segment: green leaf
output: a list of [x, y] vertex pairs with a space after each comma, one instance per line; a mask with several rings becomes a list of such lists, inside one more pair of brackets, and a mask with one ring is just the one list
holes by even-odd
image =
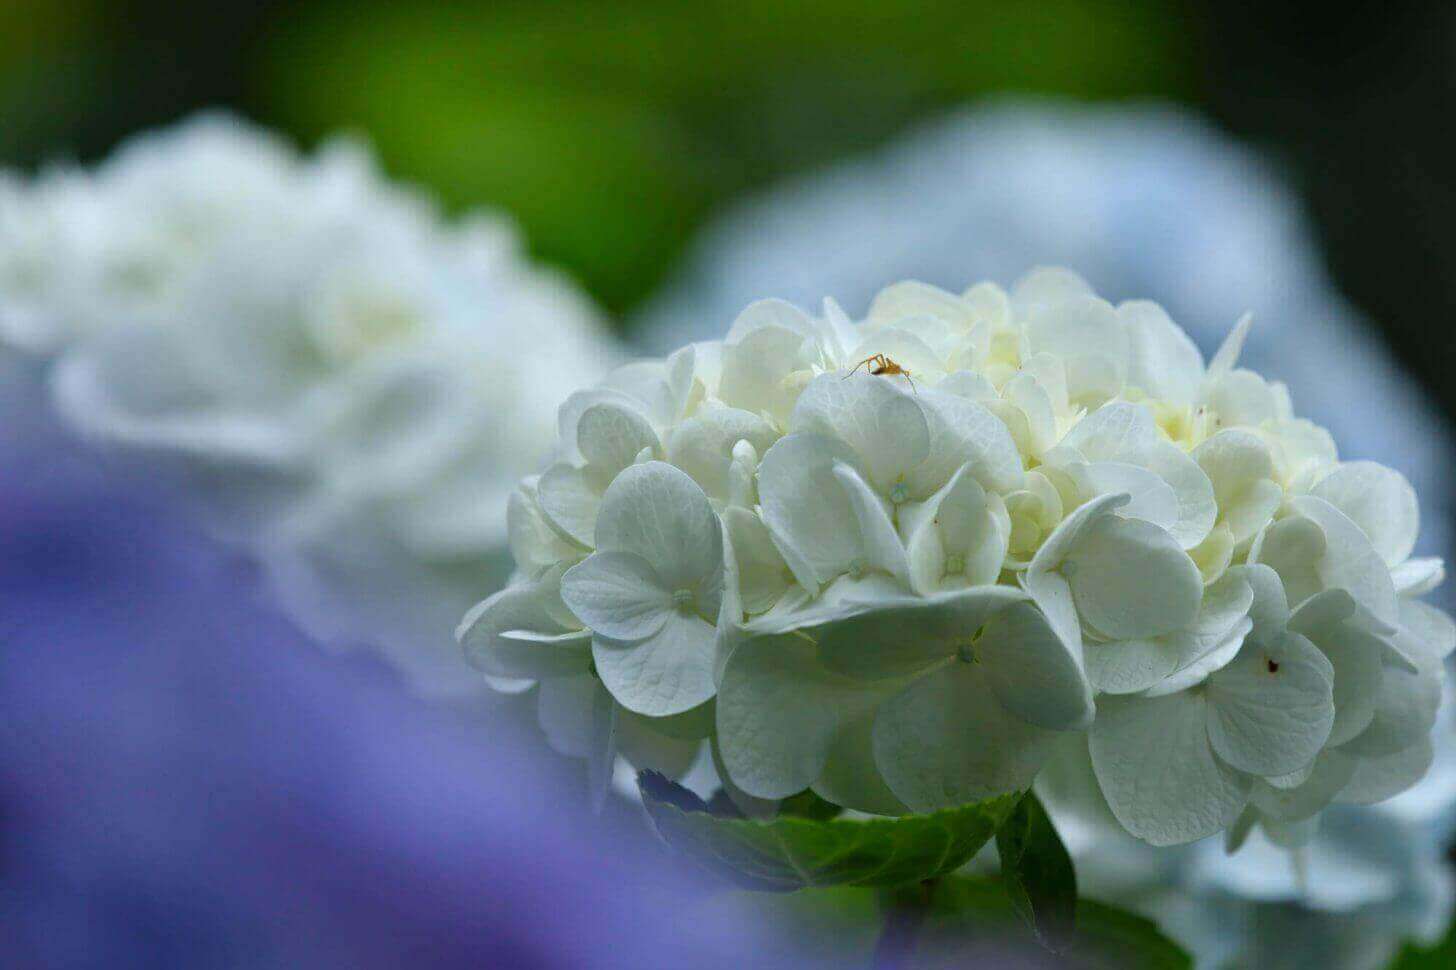
[[[965, 966], [968, 954], [989, 944], [1013, 951], [1021, 947], [1029, 952], [1040, 948], [1009, 897], [1007, 884], [998, 878], [950, 876], [936, 882], [929, 904], [929, 912], [914, 951], [913, 965], [919, 970]], [[1101, 970], [1189, 970], [1193, 962], [1187, 953], [1161, 933], [1153, 922], [1118, 908], [1082, 898], [1075, 905], [1075, 933], [1065, 939], [1062, 954], [1073, 965]]]
[[1014, 809], [1020, 796], [1016, 793], [931, 814], [863, 821], [783, 816], [765, 821], [719, 817], [709, 813], [701, 799], [655, 772], [644, 772], [638, 776], [645, 804], [660, 834], [669, 843], [717, 873], [744, 887], [779, 892], [835, 885], [862, 886], [896, 886], [930, 879], [952, 872], [969, 860], [991, 837]]
[[1444, 940], [1430, 947], [1421, 946], [1408, 941], [1398, 953], [1390, 965], [1391, 970], [1446, 970], [1456, 965], [1456, 928], [1452, 928]]
[[779, 815], [790, 816], [815, 820], [826, 820], [836, 817], [844, 810], [839, 806], [822, 798], [810, 789], [781, 800], [779, 807]]
[[1001, 863], [1001, 876], [1013, 908], [1040, 941], [1050, 949], [1060, 950], [1069, 936], [1076, 916], [1077, 892], [1075, 873], [1071, 859], [1043, 806], [1033, 792], [1027, 792], [1012, 814], [997, 832], [996, 841]]
[[1121, 970], [1188, 970], [1193, 964], [1190, 955], [1177, 944], [1163, 935], [1152, 921], [1116, 907], [1086, 899], [1078, 900], [1076, 911], [1077, 934], [1073, 952], [1093, 967]]

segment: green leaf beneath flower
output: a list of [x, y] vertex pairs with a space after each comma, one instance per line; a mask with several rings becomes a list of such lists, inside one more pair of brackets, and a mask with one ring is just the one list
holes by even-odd
[[1076, 879], [1072, 861], [1044, 808], [1034, 793], [1028, 791], [1008, 820], [997, 831], [996, 841], [1001, 862], [1001, 877], [1013, 908], [1036, 936], [1051, 949], [1060, 950], [1070, 935], [1076, 917], [1077, 897]]
[[[914, 947], [912, 965], [922, 970], [965, 966], [969, 949], [995, 945], [1013, 951], [1020, 947], [1036, 948], [1008, 893], [1008, 886], [999, 878], [951, 876], [938, 881], [928, 902], [928, 916]], [[1072, 965], [1100, 970], [1190, 970], [1193, 961], [1184, 950], [1161, 933], [1153, 922], [1121, 909], [1086, 899], [1075, 900], [1075, 933], [1061, 939], [1062, 954]]]
[[717, 873], [746, 888], [779, 891], [838, 885], [886, 887], [928, 880], [950, 873], [968, 861], [991, 837], [1017, 806], [1020, 796], [1016, 793], [931, 814], [862, 821], [786, 816], [764, 821], [714, 816], [698, 797], [654, 772], [643, 772], [638, 779], [647, 809], [663, 839]]

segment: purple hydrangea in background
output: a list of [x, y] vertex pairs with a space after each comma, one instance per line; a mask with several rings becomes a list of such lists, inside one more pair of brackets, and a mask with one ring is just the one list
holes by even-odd
[[741, 966], [747, 953], [788, 954], [740, 912], [709, 903], [689, 871], [669, 859], [630, 808], [593, 818], [579, 790], [496, 711], [480, 714], [414, 700], [385, 662], [365, 656], [330, 657], [257, 602], [251, 568], [185, 527], [152, 494], [144, 502], [106, 479], [37, 421], [12, 411], [0, 434], [0, 614], [5, 650], [0, 676], [0, 952], [7, 967], [550, 967]]

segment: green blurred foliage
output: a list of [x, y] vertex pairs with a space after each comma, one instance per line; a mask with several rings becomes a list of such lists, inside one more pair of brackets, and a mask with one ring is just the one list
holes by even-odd
[[95, 97], [94, 84], [102, 56], [98, 39], [96, 4], [90, 0], [0, 0], [0, 159], [15, 154], [20, 146], [64, 137], [66, 127], [87, 100]]
[[1096, 98], [1146, 94], [1175, 95], [1186, 88], [1187, 26], [1158, 0], [1051, 0], [1037, 4], [1007, 0], [811, 0], [807, 2], [638, 0], [506, 0], [485, 6], [345, 2], [313, 4], [295, 16], [276, 18], [260, 47], [256, 89], [250, 97], [262, 116], [312, 140], [342, 127], [367, 132], [392, 173], [432, 186], [452, 207], [496, 203], [515, 214], [538, 256], [574, 272], [611, 310], [622, 311], [650, 292], [703, 219], [742, 190], [878, 144], [909, 124], [976, 95], [1011, 90]]

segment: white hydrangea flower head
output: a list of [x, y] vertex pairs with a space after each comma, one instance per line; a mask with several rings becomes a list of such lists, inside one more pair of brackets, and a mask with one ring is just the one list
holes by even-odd
[[[1106, 296], [1156, 299], [1210, 355], [1225, 338], [1228, 322], [1251, 310], [1260, 323], [1239, 364], [1286, 380], [1302, 414], [1331, 430], [1342, 451], [1401, 469], [1421, 496], [1421, 553], [1444, 553], [1451, 545], [1450, 435], [1432, 401], [1330, 279], [1302, 202], [1277, 167], [1191, 111], [1162, 104], [1092, 105], [1044, 99], [1005, 98], [971, 106], [913, 130], [885, 147], [756, 193], [709, 225], [660, 295], [639, 316], [636, 331], [653, 351], [717, 334], [718, 323], [764, 292], [808, 302], [831, 292], [849, 307], [867, 306], [882, 280], [910, 277], [952, 288], [969, 278], [1009, 279], [1044, 260], [1074, 266]], [[1094, 896], [1154, 915], [1204, 964], [1277, 962], [1290, 952], [1314, 953], [1333, 970], [1365, 970], [1380, 966], [1408, 938], [1434, 943], [1446, 934], [1455, 883], [1442, 861], [1456, 808], [1456, 747], [1438, 726], [1435, 762], [1427, 778], [1410, 791], [1379, 805], [1335, 804], [1310, 842], [1295, 851], [1274, 846], [1257, 825], [1238, 854], [1225, 856], [1223, 840], [1155, 850], [1125, 834], [1102, 799], [1082, 737], [1081, 756], [1101, 826], [1075, 848], [1078, 879]], [[1239, 527], [1230, 502], [1244, 477], [1271, 477], [1250, 465], [1202, 462], [1233, 531]], [[1087, 815], [1041, 792], [1069, 846]], [[1263, 496], [1251, 489], [1246, 514], [1261, 525]], [[1392, 571], [1399, 589], [1402, 573], [1429, 568], [1431, 559]], [[1452, 592], [1444, 586], [1431, 595], [1449, 610]], [[1422, 821], [1401, 808], [1419, 799]], [[1221, 554], [1225, 544], [1209, 544], [1204, 552]]]
[[322, 638], [383, 645], [424, 687], [457, 692], [473, 684], [447, 634], [482, 581], [504, 583], [509, 574], [505, 506], [518, 478], [546, 461], [559, 400], [612, 367], [619, 354], [587, 299], [561, 277], [528, 263], [510, 224], [485, 211], [447, 222], [426, 197], [384, 180], [364, 146], [339, 140], [308, 156], [261, 130], [224, 116], [206, 116], [130, 141], [93, 170], [64, 169], [0, 183], [0, 273], [27, 284], [0, 299], [3, 335], [48, 365], [56, 408], [74, 427], [118, 451], [173, 470], [216, 529], [263, 551], [274, 586], [297, 616]]
[[931, 810], [1028, 787], [1060, 738], [1086, 730], [1094, 773], [1113, 814], [1127, 831], [1157, 846], [1189, 842], [1226, 830], [1235, 841], [1254, 825], [1294, 840], [1333, 798], [1388, 797], [1423, 774], [1453, 626], [1443, 612], [1399, 594], [1428, 591], [1440, 564], [1409, 559], [1416, 531], [1414, 492], [1397, 473], [1365, 463], [1340, 464], [1329, 433], [1295, 416], [1286, 390], [1237, 364], [1250, 322], [1242, 319], [1209, 364], [1161, 308], [1141, 300], [1112, 306], [1068, 269], [1030, 272], [1009, 292], [983, 282], [958, 295], [910, 281], [883, 289], [856, 323], [830, 300], [817, 318], [778, 300], [749, 305], [721, 341], [690, 345], [664, 361], [633, 364], [561, 407], [561, 459], [512, 497], [513, 539], [523, 582], [481, 606], [460, 629], [468, 652], [491, 677], [543, 679], [559, 664], [596, 675], [617, 706], [648, 721], [712, 712], [715, 755], [733, 790], [756, 799], [779, 799], [808, 788], [848, 808], [887, 814]]

